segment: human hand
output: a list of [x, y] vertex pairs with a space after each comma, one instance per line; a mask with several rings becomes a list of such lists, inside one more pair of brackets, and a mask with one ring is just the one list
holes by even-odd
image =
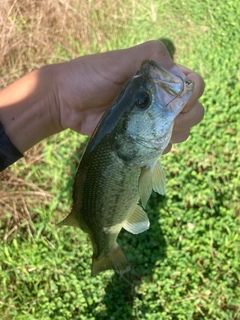
[[[132, 77], [135, 72], [140, 69], [142, 62], [147, 59], [156, 60], [160, 65], [174, 73], [179, 73], [164, 44], [158, 41], [150, 41], [140, 45], [127, 49], [85, 56], [76, 59], [65, 63], [45, 66], [24, 76], [0, 91], [0, 118], [6, 134], [17, 149], [23, 153], [34, 145], [42, 140], [67, 128], [71, 129], [83, 134], [91, 135], [97, 124], [104, 113], [110, 106], [125, 81]], [[195, 86], [192, 96], [183, 110], [176, 119], [171, 140], [165, 151], [166, 154], [171, 148], [172, 143], [178, 143], [186, 140], [189, 135], [190, 128], [200, 122], [203, 117], [204, 111], [203, 106], [197, 101], [204, 91], [204, 84], [202, 79], [199, 75], [184, 67], [178, 66], [187, 77], [195, 82]]]
[[[55, 101], [58, 101], [58, 111], [60, 116], [55, 117], [60, 119], [60, 124], [63, 129], [69, 128], [82, 134], [91, 135], [97, 124], [104, 113], [109, 107], [125, 81], [132, 77], [135, 72], [140, 69], [143, 60], [150, 59], [154, 59], [165, 68], [169, 70], [176, 68], [175, 64], [171, 58], [164, 44], [159, 41], [150, 41], [128, 49], [112, 51], [104, 53], [85, 56], [76, 59], [62, 64], [57, 65], [55, 88]], [[204, 113], [203, 107], [198, 101], [204, 90], [204, 83], [201, 77], [196, 73], [182, 66], [178, 66], [183, 73], [190, 79], [194, 81], [195, 85], [194, 91], [186, 106], [176, 119], [171, 140], [164, 153], [169, 152], [173, 143], [178, 143], [184, 141], [188, 138], [190, 132], [190, 128], [198, 123], [202, 120]]]
[[194, 84], [194, 90], [189, 100], [182, 111], [175, 119], [174, 124], [172, 135], [170, 142], [166, 148], [163, 153], [164, 154], [168, 153], [171, 149], [173, 144], [179, 143], [183, 142], [189, 138], [190, 132], [191, 127], [195, 126], [203, 119], [204, 115], [204, 109], [202, 105], [198, 100], [202, 95], [204, 91], [204, 83], [202, 78], [198, 74], [187, 68], [180, 65], [176, 66], [185, 74], [187, 78], [193, 80]]

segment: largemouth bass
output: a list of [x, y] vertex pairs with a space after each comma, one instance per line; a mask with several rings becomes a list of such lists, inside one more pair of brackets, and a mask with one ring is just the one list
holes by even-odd
[[[129, 264], [122, 250], [116, 241], [122, 228], [134, 234], [141, 233], [149, 228], [149, 220], [144, 209], [153, 189], [160, 194], [165, 193], [165, 176], [158, 159], [170, 141], [175, 117], [180, 113], [190, 97], [194, 86], [193, 82], [186, 79], [184, 75], [180, 76], [173, 75], [151, 59], [143, 62], [140, 70], [126, 83], [108, 111], [104, 115], [91, 137], [79, 164], [73, 188], [73, 205], [71, 213], [59, 224], [64, 225], [78, 226], [89, 235], [93, 249], [92, 265], [91, 272], [93, 276], [104, 270], [112, 269], [121, 274], [129, 270]], [[140, 198], [142, 207], [138, 204]]]

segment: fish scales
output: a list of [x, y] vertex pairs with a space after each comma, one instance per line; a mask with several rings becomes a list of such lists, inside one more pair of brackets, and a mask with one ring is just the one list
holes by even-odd
[[[75, 191], [73, 196], [74, 200], [73, 212], [81, 212], [81, 218], [86, 224], [91, 226], [90, 235], [93, 243], [100, 243], [93, 254], [99, 258], [101, 252], [104, 253], [109, 249], [103, 250], [101, 243], [110, 241], [106, 238], [107, 228], [110, 228], [114, 225], [118, 225], [118, 233], [111, 235], [114, 239], [111, 241], [116, 241], [117, 235], [121, 228], [120, 224], [124, 222], [129, 213], [129, 203], [135, 204], [139, 198], [137, 185], [141, 170], [138, 168], [126, 166], [124, 162], [113, 152], [112, 147], [109, 142], [106, 141], [87, 156], [79, 169], [78, 177], [75, 184], [82, 185], [83, 193], [81, 197], [81, 201], [79, 201], [79, 192]], [[85, 179], [81, 179], [84, 175]]]
[[[73, 188], [73, 205], [71, 213], [59, 225], [65, 225], [78, 226], [89, 235], [93, 249], [92, 265], [91, 274], [95, 275], [107, 269], [112, 269], [121, 274], [129, 270], [129, 264], [124, 253], [117, 243], [117, 238], [122, 228], [134, 234], [142, 232], [149, 228], [149, 221], [144, 209], [153, 189], [160, 194], [165, 194], [165, 176], [158, 160], [170, 140], [175, 117], [179, 114], [192, 94], [194, 84], [182, 74], [174, 75], [169, 72], [152, 60], [143, 61], [141, 69], [125, 84], [116, 99], [100, 121], [91, 138], [80, 161]], [[140, 198], [142, 206], [137, 205]]]

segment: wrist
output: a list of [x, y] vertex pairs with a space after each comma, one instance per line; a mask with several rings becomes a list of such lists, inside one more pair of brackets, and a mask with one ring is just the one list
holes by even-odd
[[54, 79], [56, 68], [53, 64], [34, 71], [27, 75], [0, 91], [0, 119], [10, 140], [20, 152], [24, 152], [43, 139], [62, 130], [59, 119], [57, 101], [54, 88]]

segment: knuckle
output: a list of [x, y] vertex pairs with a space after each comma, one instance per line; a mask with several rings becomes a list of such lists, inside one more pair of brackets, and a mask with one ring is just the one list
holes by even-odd
[[156, 57], [160, 55], [160, 56], [164, 56], [169, 55], [168, 51], [164, 43], [158, 40], [151, 40], [147, 42], [146, 43], [146, 44], [148, 47], [149, 52], [154, 56], [156, 56]]
[[163, 152], [163, 154], [166, 154], [170, 152], [172, 148], [172, 143], [169, 143], [168, 145]]
[[199, 74], [195, 73], [196, 75], [196, 90], [198, 98], [202, 96], [204, 92], [205, 87], [205, 83], [204, 80]]
[[159, 52], [158, 53], [164, 54], [168, 54], [168, 52], [167, 48], [163, 42], [159, 40], [153, 40], [153, 45], [155, 50]]
[[199, 113], [199, 117], [200, 121], [199, 122], [203, 120], [201, 119], [203, 119], [205, 114], [205, 110], [202, 104], [201, 103], [197, 103], [200, 105], [198, 105]]
[[175, 118], [174, 123], [174, 132], [180, 131], [179, 130], [179, 128], [181, 128], [182, 121], [181, 117], [182, 119], [181, 115], [179, 115]]
[[179, 132], [179, 133], [174, 135], [173, 137], [172, 135], [171, 143], [175, 144], [176, 143], [181, 143], [185, 141], [189, 138], [190, 133], [190, 129], [186, 129], [185, 131]]
[[201, 88], [200, 92], [201, 96], [203, 95], [205, 88], [205, 84], [204, 80], [200, 75], [201, 84]]

